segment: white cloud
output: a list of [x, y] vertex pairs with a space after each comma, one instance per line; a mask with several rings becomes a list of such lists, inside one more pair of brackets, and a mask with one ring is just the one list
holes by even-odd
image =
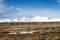
[[37, 22], [48, 21], [49, 21], [48, 17], [44, 17], [36, 16], [37, 17], [33, 17], [31, 21]]
[[19, 19], [16, 18], [12, 19], [12, 22], [18, 22], [18, 20]]
[[[9, 17], [6, 19], [0, 19], [0, 22], [40, 22], [53, 21], [60, 21], [60, 18], [55, 18], [49, 19], [48, 17], [36, 16], [38, 15], [48, 15], [49, 16], [50, 15], [52, 16], [57, 15], [54, 13], [58, 13], [57, 12], [51, 9], [38, 9], [26, 10], [23, 11], [21, 8], [15, 8], [14, 6], [8, 7], [6, 5], [3, 1], [6, 1], [4, 0], [0, 0], [0, 13], [5, 17]], [[28, 18], [30, 17], [24, 17], [26, 16], [28, 15], [29, 16], [34, 16], [36, 17]], [[21, 16], [21, 15], [23, 16], [25, 16], [20, 18], [16, 18]], [[57, 3], [60, 3], [60, 1], [58, 0], [57, 1]], [[14, 19], [9, 19], [9, 18], [13, 18]], [[60, 12], [60, 11], [59, 10], [59, 12]], [[3, 13], [5, 14], [2, 14]], [[7, 14], [6, 15], [6, 13], [7, 13]], [[53, 14], [54, 14], [55, 15], [53, 15]]]
[[[0, 14], [2, 17], [9, 18], [15, 18], [23, 16], [38, 16], [36, 15], [43, 16], [41, 15], [46, 16], [46, 15], [49, 16], [54, 16], [55, 17], [57, 13], [58, 16], [57, 12], [50, 8], [44, 9], [36, 9], [38, 8], [34, 9], [27, 9], [29, 10], [25, 9], [26, 10], [19, 8], [17, 8], [13, 6], [9, 7], [6, 6], [9, 6], [2, 1], [6, 1], [4, 0], [0, 0]], [[27, 19], [32, 20], [30, 18]], [[59, 10], [58, 13], [60, 12]], [[55, 15], [52, 15], [53, 14]], [[0, 16], [0, 18], [1, 18], [1, 17]]]
[[21, 11], [19, 10], [23, 10], [20, 8], [16, 8], [16, 10]]
[[[3, 2], [6, 0], [0, 0], [0, 15], [4, 17], [9, 17], [9, 19], [11, 15], [13, 17], [11, 18], [16, 17], [17, 17], [18, 16], [20, 12], [23, 12], [21, 8], [15, 8], [14, 6], [8, 7], [6, 6], [8, 6], [7, 3]], [[1, 18], [1, 17], [0, 16], [0, 18]], [[16, 16], [16, 15], [17, 15], [17, 16]]]
[[9, 19], [0, 19], [0, 22], [11, 22], [11, 20]]
[[47, 17], [36, 16], [31, 18], [27, 17], [22, 17], [18, 19], [19, 18], [9, 19], [1, 19], [0, 22], [53, 22], [60, 21], [60, 18], [50, 18], [50, 19]]
[[6, 6], [4, 2], [6, 0], [0, 0], [0, 12], [5, 12]]
[[[7, 8], [8, 5], [3, 2], [6, 0], [0, 0], [0, 15], [4, 16], [2, 17], [10, 18], [14, 18], [22, 16], [32, 16], [43, 15], [43, 14], [46, 15], [44, 14], [49, 15], [56, 12], [52, 11], [54, 10], [48, 9], [37, 9], [27, 10], [23, 10], [20, 8], [15, 8], [14, 6], [8, 7]], [[30, 18], [27, 19], [32, 20]], [[0, 18], [1, 18], [1, 17], [0, 16]]]

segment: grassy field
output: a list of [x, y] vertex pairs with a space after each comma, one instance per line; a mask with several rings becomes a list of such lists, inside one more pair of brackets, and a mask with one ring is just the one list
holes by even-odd
[[[60, 40], [60, 22], [47, 22], [41, 23], [43, 22], [39, 23], [0, 23], [0, 40]], [[19, 34], [18, 33], [22, 31], [22, 32], [27, 31], [37, 31], [32, 33], [34, 34]], [[16, 32], [17, 34], [6, 34], [11, 32]]]
[[47, 36], [49, 37], [44, 37], [40, 36], [42, 37], [38, 36], [18, 36], [14, 35], [16, 36], [4, 36], [0, 37], [0, 40], [60, 40], [60, 37], [56, 36], [52, 37]]

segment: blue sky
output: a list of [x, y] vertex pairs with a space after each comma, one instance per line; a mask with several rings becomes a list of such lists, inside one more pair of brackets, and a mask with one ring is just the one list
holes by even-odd
[[[7, 5], [6, 7], [14, 7], [12, 11], [16, 11], [17, 7], [19, 9], [19, 8], [22, 9], [25, 13], [20, 14], [20, 16], [48, 16], [48, 17], [60, 17], [59, 15], [60, 14], [59, 10], [60, 11], [60, 6], [58, 6], [57, 0], [6, 0], [4, 2], [5, 5]], [[7, 14], [13, 14], [13, 12], [9, 13], [7, 11], [6, 16]], [[41, 11], [42, 10], [42, 12], [40, 14], [39, 9]], [[44, 11], [45, 13], [43, 13]], [[2, 16], [4, 16], [4, 14]], [[45, 11], [47, 11], [45, 12]], [[51, 13], [51, 12], [53, 12]], [[31, 14], [29, 15], [29, 14]], [[6, 4], [5, 3], [6, 3]], [[47, 13], [46, 13], [47, 12]], [[18, 15], [18, 14], [17, 15]], [[33, 14], [33, 15], [32, 15]]]
[[[5, 1], [7, 4], [6, 4], [8, 7], [14, 6], [15, 8], [20, 8], [26, 12], [28, 13], [23, 13], [22, 15], [20, 14], [20, 16], [48, 16], [48, 17], [60, 17], [59, 15], [60, 14], [59, 10], [60, 11], [60, 6], [58, 6], [57, 0], [7, 0]], [[48, 13], [44, 13], [42, 12], [42, 13], [38, 13], [38, 10], [42, 10], [42, 11], [45, 11], [46, 10], [46, 12], [49, 10], [49, 12]], [[50, 11], [54, 11], [54, 13], [52, 12], [52, 13], [49, 13]], [[37, 13], [33, 13], [35, 10]], [[30, 11], [28, 12], [28, 11]], [[24, 14], [26, 14], [24, 15]], [[13, 10], [14, 11], [14, 10]], [[33, 11], [33, 12], [32, 11]], [[30, 13], [31, 12], [31, 13]], [[28, 15], [27, 15], [28, 14]], [[30, 14], [30, 15], [29, 15]], [[32, 15], [33, 14], [33, 15]]]
[[33, 18], [31, 17], [39, 16], [51, 18], [60, 18], [60, 0], [1, 0], [0, 3], [0, 19], [9, 19], [7, 18], [11, 19], [15, 18], [28, 17]]
[[8, 6], [13, 6], [23, 8], [27, 9], [32, 8], [30, 9], [35, 8], [56, 8], [57, 7], [56, 0], [9, 0], [5, 1], [8, 3]]

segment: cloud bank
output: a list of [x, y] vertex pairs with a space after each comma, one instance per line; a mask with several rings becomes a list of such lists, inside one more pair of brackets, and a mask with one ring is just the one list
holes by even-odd
[[0, 22], [59, 22], [60, 20], [60, 18], [51, 18], [39, 16], [37, 16], [30, 18], [28, 17], [24, 17], [11, 19], [0, 19]]

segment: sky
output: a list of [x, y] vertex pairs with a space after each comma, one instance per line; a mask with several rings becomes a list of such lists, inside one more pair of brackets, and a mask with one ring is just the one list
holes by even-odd
[[60, 0], [0, 0], [0, 22], [14, 22], [12, 21], [17, 22], [15, 21], [21, 22], [25, 22], [26, 21], [31, 22], [35, 22], [48, 21], [60, 21]]

